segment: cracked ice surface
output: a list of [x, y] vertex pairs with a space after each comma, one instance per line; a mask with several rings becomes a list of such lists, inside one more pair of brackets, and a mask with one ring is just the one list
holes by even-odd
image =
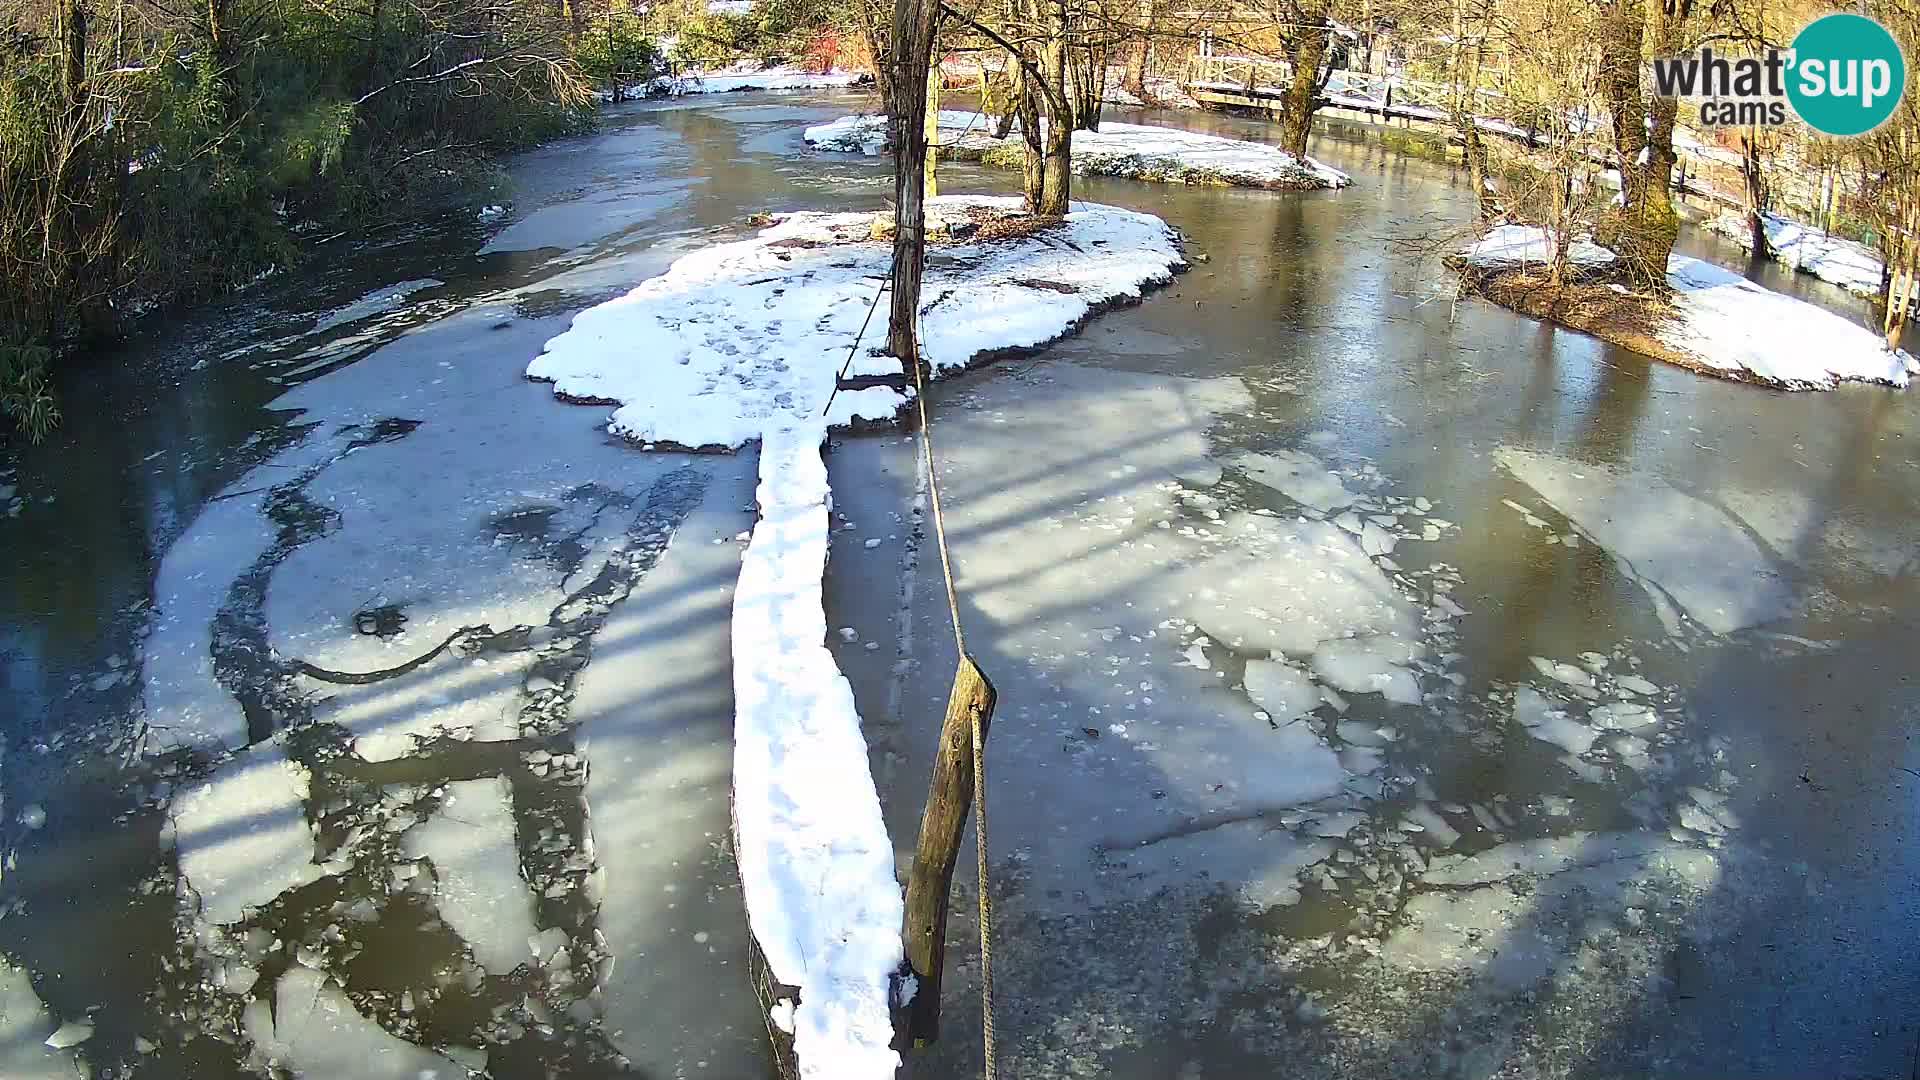
[[256, 1058], [286, 1068], [294, 1077], [306, 1080], [331, 1080], [349, 1076], [366, 1080], [430, 1080], [463, 1076], [467, 1072], [449, 1059], [394, 1036], [360, 1014], [340, 986], [321, 971], [296, 962], [279, 977], [272, 998], [255, 998], [245, 1010], [246, 1029], [255, 1041]]
[[1078, 892], [1109, 899], [1150, 894], [1183, 862], [1214, 867], [1253, 904], [1289, 903], [1297, 894], [1293, 878], [1325, 856], [1315, 838], [1277, 831], [1272, 816], [1289, 808], [1353, 794], [1357, 783], [1377, 791], [1384, 738], [1367, 725], [1337, 747], [1324, 720], [1302, 720], [1332, 694], [1304, 665], [1314, 664], [1390, 708], [1419, 697], [1411, 664], [1427, 654], [1420, 607], [1363, 548], [1358, 534], [1329, 522], [1242, 508], [1240, 495], [1221, 486], [1198, 492], [1182, 477], [1213, 480], [1208, 432], [1218, 417], [1248, 408], [1241, 382], [1147, 376], [1053, 362], [1024, 373], [1019, 383], [996, 381], [971, 388], [944, 416], [948, 435], [940, 443], [960, 587], [992, 634], [975, 627], [968, 637], [1002, 694], [995, 739], [1003, 820], [1085, 821], [1100, 840], [1092, 852], [1062, 829], [1029, 829], [1019, 857], [1034, 903], [1046, 907]]
[[86, 1074], [75, 1060], [72, 1051], [52, 1048], [47, 1041], [57, 1029], [52, 1018], [34, 991], [27, 970], [12, 965], [0, 956], [0, 1074], [11, 1080], [73, 1080]]
[[283, 745], [269, 742], [233, 757], [208, 779], [176, 797], [171, 810], [171, 825], [177, 851], [182, 893], [201, 926], [230, 924], [240, 919], [249, 908], [264, 904], [283, 892], [315, 880], [321, 873], [315, 862], [315, 837], [307, 818], [308, 770], [288, 759]]
[[437, 878], [436, 898], [440, 915], [468, 944], [478, 962], [490, 973], [505, 974], [527, 958], [527, 939], [535, 934], [533, 900], [518, 869], [511, 787], [505, 779], [491, 778], [451, 783], [441, 811], [406, 833], [406, 851], [409, 857], [430, 859]]
[[[752, 238], [699, 250], [623, 296], [586, 310], [528, 366], [527, 377], [553, 382], [555, 393], [569, 399], [616, 403], [608, 429], [636, 441], [692, 447], [738, 447], [767, 429], [814, 421], [832, 399], [831, 425], [891, 419], [908, 398], [885, 385], [832, 394], [837, 375], [889, 269], [891, 245], [871, 240], [872, 213], [790, 214]], [[1101, 305], [1134, 299], [1184, 265], [1171, 230], [1157, 217], [1097, 204], [1077, 203], [1063, 228], [1020, 240], [935, 245], [930, 249], [920, 316], [924, 354], [936, 369], [962, 368], [985, 352], [1036, 346], [1067, 333]], [[1019, 199], [946, 195], [928, 202], [929, 225], [977, 212], [1012, 213]], [[872, 353], [885, 342], [883, 325], [854, 353], [850, 375], [897, 374], [899, 361]]]
[[1793, 608], [1794, 598], [1770, 554], [1758, 544], [1741, 521], [1714, 505], [1681, 492], [1656, 477], [1576, 462], [1545, 453], [1504, 447], [1495, 452], [1495, 461], [1565, 515], [1587, 536], [1605, 548], [1649, 595], [1669, 633], [1681, 630], [1680, 612], [1716, 634], [1726, 634], [1783, 617]]

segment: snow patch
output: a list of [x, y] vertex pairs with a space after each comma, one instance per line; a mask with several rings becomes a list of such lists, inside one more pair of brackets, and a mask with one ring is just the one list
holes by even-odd
[[[1776, 261], [1839, 286], [1858, 297], [1876, 297], [1880, 294], [1883, 266], [1879, 253], [1867, 245], [1834, 236], [1813, 226], [1790, 220], [1777, 214], [1765, 213], [1761, 218]], [[1750, 252], [1752, 248], [1752, 235], [1746, 214], [1728, 211], [1715, 216], [1706, 227], [1731, 239]]]
[[[1785, 389], [1830, 389], [1840, 381], [1863, 381], [1905, 388], [1920, 362], [1905, 352], [1890, 351], [1878, 334], [1823, 308], [1764, 288], [1737, 274], [1694, 258], [1672, 255], [1667, 266], [1673, 316], [1653, 330], [1661, 341], [1684, 355], [1701, 369], [1745, 376]], [[1559, 239], [1536, 226], [1503, 225], [1494, 227], [1461, 254], [1466, 263], [1488, 270], [1513, 269], [1547, 262]], [[1578, 238], [1568, 248], [1569, 261], [1578, 267], [1603, 268], [1615, 262], [1613, 252]]]
[[1585, 238], [1575, 238], [1568, 242], [1548, 230], [1535, 226], [1505, 224], [1492, 227], [1461, 253], [1469, 264], [1489, 269], [1514, 268], [1530, 265], [1545, 265], [1552, 261], [1555, 251], [1564, 245], [1568, 262], [1573, 266], [1585, 268], [1600, 268], [1611, 266], [1617, 258], [1613, 252]]
[[870, 77], [862, 73], [839, 71], [809, 72], [789, 67], [776, 66], [759, 70], [696, 71], [674, 76], [661, 76], [650, 85], [651, 92], [671, 96], [761, 90], [790, 90], [842, 88], [860, 84]]
[[1890, 351], [1879, 335], [1831, 311], [1761, 287], [1736, 274], [1696, 259], [1673, 255], [1668, 264], [1668, 278], [1678, 318], [1659, 332], [1663, 341], [1689, 352], [1705, 365], [1720, 370], [1742, 370], [1771, 383], [1792, 389], [1829, 389], [1841, 381], [1864, 381], [1904, 388], [1920, 363], [1907, 353]]

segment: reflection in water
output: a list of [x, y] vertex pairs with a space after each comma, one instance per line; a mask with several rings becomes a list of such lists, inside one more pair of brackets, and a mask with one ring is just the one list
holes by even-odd
[[[1560, 1068], [1647, 1072], [1658, 1054], [1725, 1065], [1726, 1040], [1687, 1040], [1777, 1008], [1766, 983], [1817, 1020], [1845, 1001], [1911, 1001], [1920, 989], [1897, 959], [1840, 966], [1789, 940], [1773, 958], [1767, 912], [1870, 956], [1901, 957], [1918, 926], [1888, 899], [1919, 884], [1897, 764], [1916, 765], [1899, 678], [1914, 596], [1917, 425], [1908, 398], [1872, 388], [1788, 396], [1696, 378], [1453, 293], [1432, 261], [1390, 241], [1464, 222], [1469, 195], [1445, 166], [1323, 134], [1313, 152], [1357, 178], [1342, 192], [1275, 194], [1081, 180], [1078, 195], [1166, 215], [1208, 259], [1141, 307], [1107, 314], [1051, 353], [1093, 373], [1237, 379], [1247, 398], [1214, 416], [1109, 417], [1101, 459], [1039, 474], [982, 414], [965, 449], [1005, 493], [1006, 529], [1028, 529], [1083, 497], [1172, 516], [1196, 532], [1152, 558], [1129, 553], [1155, 537], [1101, 532], [1089, 557], [1114, 568], [1091, 599], [1049, 595], [1012, 576], [1025, 556], [985, 548], [962, 564], [1002, 584], [992, 622], [1028, 638], [1000, 661], [1014, 669], [1059, 650], [1046, 636], [1065, 621], [1128, 632], [1085, 646], [1128, 676], [1078, 706], [1093, 667], [1068, 657], [1006, 705], [1024, 711], [1037, 792], [1060, 788], [1084, 813], [1008, 816], [1009, 882], [1048, 917], [1017, 925], [1024, 1020], [1005, 1019], [1027, 1054], [1114, 1076], [1258, 1075], [1280, 1059], [1360, 1075], [1484, 1075], [1537, 1037]], [[215, 973], [176, 931], [175, 859], [161, 832], [178, 773], [123, 778], [143, 713], [141, 668], [159, 559], [206, 510], [286, 482], [284, 450], [385, 415], [426, 421], [407, 451], [420, 475], [468, 475], [487, 452], [474, 500], [507, 512], [550, 471], [554, 440], [510, 427], [435, 443], [522, 389], [515, 366], [573, 312], [761, 210], [884, 205], [886, 162], [805, 152], [797, 127], [868, 105], [862, 95], [782, 96], [773, 109], [681, 102], [610, 109], [604, 134], [535, 151], [514, 167], [513, 214], [491, 238], [465, 213], [370, 242], [231, 304], [187, 319], [71, 378], [67, 423], [46, 447], [13, 449], [21, 512], [0, 519], [0, 690], [8, 695], [2, 839], [17, 861], [0, 884], [0, 948], [28, 967], [53, 1017], [97, 1020], [85, 1059], [161, 1077], [238, 1075], [242, 1001], [334, 992], [283, 956], [251, 998], [227, 955]], [[659, 797], [587, 832], [588, 810], [544, 744], [494, 758], [455, 746], [357, 776], [337, 745], [304, 747], [341, 804], [295, 800], [296, 816], [378, 849], [383, 874], [445, 839], [387, 840], [381, 815], [443, 815], [437, 784], [510, 784], [514, 820], [549, 824], [514, 842], [529, 874], [562, 874], [587, 835], [620, 837], [619, 888], [685, 884], [674, 898], [619, 907], [613, 978], [677, 980], [685, 992], [616, 1004], [604, 1029], [507, 999], [603, 956], [574, 894], [535, 897], [542, 939], [519, 974], [500, 973], [514, 942], [480, 937], [410, 888], [337, 941], [325, 932], [358, 898], [288, 892], [264, 918], [333, 964], [356, 1003], [384, 1030], [490, 1047], [495, 1076], [527, 1075], [539, 1056], [593, 1076], [610, 1045], [668, 1047], [658, 1057], [752, 1062], [751, 1006], [712, 1004], [695, 986], [745, 988], [720, 931], [738, 934], [724, 851], [724, 693], [724, 590], [734, 518], [703, 523], [704, 562], [654, 583], [645, 632], [609, 621], [586, 708], [670, 734], [629, 726], [590, 757], [597, 777], [644, 774]], [[1151, 570], [1240, 511], [1290, 518], [1299, 509], [1232, 470], [1217, 486], [1107, 472], [1157, 460], [1169, 431], [1188, 449], [1308, 452], [1378, 499], [1397, 546], [1365, 554], [1422, 613], [1421, 707], [1358, 691], [1314, 707], [1303, 733], [1344, 771], [1336, 801], [1221, 824], [1223, 849], [1193, 825], [1225, 805], [1216, 754], [1251, 788], [1278, 786], [1277, 737], [1237, 685], [1251, 659], [1197, 627], [1163, 626], [1128, 604], [1179, 581], [1233, 596], [1258, 562], [1219, 582]], [[1645, 587], [1660, 576], [1575, 513], [1582, 486], [1552, 500], [1494, 464], [1502, 447], [1655, 487], [1778, 562], [1807, 608], [1764, 627], [1672, 639]], [[282, 617], [263, 647], [305, 657], [367, 609], [423, 610], [402, 583], [413, 526], [341, 532], [335, 567], [279, 572]], [[1912, 1019], [1869, 1005], [1854, 1019], [1753, 1035], [1746, 1063], [1873, 1072], [1911, 1045]], [[513, 666], [543, 647], [509, 635], [481, 668], [422, 671], [421, 694], [472, 684], [554, 702], [566, 680]], [[1761, 841], [1804, 854], [1818, 912], [1800, 910], [1736, 854]], [[1249, 729], [1193, 728], [1140, 751], [1145, 697], [1167, 715], [1189, 698]], [[462, 536], [419, 564], [427, 576], [500, 576], [493, 539]], [[1040, 395], [1005, 367], [974, 377], [1042, 443], [1063, 414], [1021, 414]], [[452, 503], [344, 483], [327, 496], [349, 517]], [[1145, 856], [1106, 850], [1098, 865], [1113, 902], [1087, 919], [1079, 870], [1094, 838], [1150, 844]], [[1685, 952], [1696, 901], [1743, 935], [1719, 961]], [[1769, 286], [1856, 313], [1858, 301], [1769, 262], [1751, 272]], [[316, 334], [315, 324], [401, 281], [445, 282]], [[1545, 970], [1541, 1009], [1483, 997], [1460, 969], [1509, 987]], [[441, 614], [503, 633], [523, 620], [495, 599]], [[1238, 137], [1271, 138], [1259, 120], [1191, 114], [1170, 121]], [[942, 175], [950, 190], [1004, 190], [1013, 174], [957, 165]], [[333, 597], [321, 583], [380, 566], [381, 594]], [[558, 409], [552, 422], [588, 451], [598, 414]], [[454, 984], [408, 1021], [399, 987]], [[1218, 880], [1255, 882], [1269, 910], [1221, 899]], [[232, 1019], [221, 1040], [175, 1024], [189, 1011]], [[481, 989], [467, 988], [462, 937], [490, 957]], [[1655, 514], [1640, 526], [1651, 541], [1698, 542]], [[368, 694], [401, 735], [424, 715]], [[1725, 257], [1727, 242], [1689, 230], [1683, 252]], [[1374, 986], [1371, 950], [1412, 959]], [[1621, 847], [1671, 829], [1687, 850]], [[1115, 763], [1103, 787], [1068, 782], [1100, 760]], [[475, 879], [478, 855], [449, 853], [447, 875]], [[311, 416], [274, 403], [299, 383]], [[1548, 859], [1519, 878], [1493, 864]], [[1457, 1011], [1420, 1013], [1414, 991]], [[1692, 875], [1686, 894], [1649, 881]], [[654, 833], [661, 806], [685, 819]], [[1419, 891], [1438, 872], [1454, 892]], [[1486, 933], [1453, 941], [1446, 923]]]

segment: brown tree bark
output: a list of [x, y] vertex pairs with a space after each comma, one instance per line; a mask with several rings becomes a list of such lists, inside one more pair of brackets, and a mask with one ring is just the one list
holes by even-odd
[[889, 10], [873, 0], [867, 0], [859, 6], [857, 13], [857, 31], [871, 61], [876, 90], [880, 100], [880, 111], [890, 116], [894, 113], [893, 96], [894, 75], [888, 22]]
[[1454, 121], [1462, 142], [1463, 156], [1475, 196], [1477, 219], [1483, 223], [1492, 221], [1497, 209], [1487, 181], [1487, 151], [1478, 126], [1479, 99], [1478, 90], [1480, 63], [1483, 44], [1478, 34], [1467, 45], [1466, 0], [1458, 0], [1454, 8], [1453, 27], [1453, 62], [1456, 73], [1454, 105]]
[[1145, 101], [1146, 95], [1144, 80], [1151, 46], [1150, 39], [1143, 38], [1129, 49], [1123, 80], [1123, 88], [1135, 97]]
[[1757, 134], [1751, 130], [1742, 134], [1742, 170], [1747, 207], [1746, 211], [1752, 252], [1755, 256], [1770, 258], [1775, 254], [1765, 226], [1765, 214], [1769, 210], [1770, 194], [1766, 185], [1760, 159]]
[[889, 111], [892, 142], [895, 149], [895, 216], [888, 343], [888, 351], [905, 365], [920, 363], [917, 323], [925, 249], [924, 195], [927, 145], [924, 113], [934, 40], [940, 8], [937, 0], [895, 0], [892, 39], [892, 106]]
[[1305, 157], [1320, 85], [1319, 70], [1327, 52], [1331, 33], [1324, 5], [1307, 5], [1300, 9], [1299, 22], [1306, 25], [1296, 27], [1290, 32], [1287, 53], [1292, 66], [1291, 77], [1283, 99], [1280, 147], [1297, 157]]
[[1677, 30], [1692, 10], [1690, 0], [1640, 0], [1618, 0], [1600, 22], [1600, 85], [1612, 119], [1615, 157], [1621, 177], [1621, 205], [1602, 230], [1601, 240], [1621, 257], [1630, 281], [1637, 287], [1658, 292], [1666, 290], [1666, 267], [1678, 234], [1678, 217], [1672, 204], [1671, 175], [1677, 157], [1672, 142], [1678, 103], [1675, 98], [1647, 97], [1642, 86], [1642, 68], [1648, 55], [1667, 56], [1676, 51]]
[[1034, 208], [1036, 214], [1048, 217], [1064, 216], [1068, 211], [1071, 186], [1071, 135], [1075, 125], [1067, 84], [1067, 32], [1064, 0], [1045, 0], [1042, 6], [1053, 17], [1048, 26], [1049, 35], [1041, 50], [1041, 67], [1048, 83], [1045, 98], [1048, 108], [1042, 133], [1044, 189]]
[[1022, 161], [1024, 206], [1027, 212], [1037, 214], [1046, 199], [1047, 175], [1044, 166], [1045, 151], [1041, 134], [1043, 126], [1042, 119], [1046, 112], [1042, 99], [1042, 89], [1029, 77], [1023, 76], [1020, 95], [1017, 101], [1018, 118], [1025, 149]]
[[1005, 112], [1000, 116], [996, 124], [994, 136], [997, 140], [1008, 138], [1021, 114], [1022, 104], [1027, 94], [1026, 77], [1024, 69], [1015, 57], [1010, 60], [1009, 71], [1011, 82], [1011, 92], [1008, 99]]

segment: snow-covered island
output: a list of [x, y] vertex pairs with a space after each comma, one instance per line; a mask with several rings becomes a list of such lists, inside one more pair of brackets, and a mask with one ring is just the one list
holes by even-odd
[[[786, 214], [752, 238], [696, 251], [625, 295], [583, 311], [528, 367], [527, 377], [554, 383], [555, 394], [576, 402], [616, 404], [608, 429], [637, 442], [671, 448], [733, 449], [775, 427], [825, 423], [836, 426], [891, 420], [910, 400], [910, 392], [882, 384], [833, 394], [837, 372], [853, 352], [849, 376], [899, 375], [899, 361], [883, 355], [884, 315], [853, 345], [890, 267], [891, 244], [877, 239], [872, 212]], [[945, 196], [928, 203], [928, 228], [934, 237], [923, 287], [922, 349], [937, 374], [1057, 339], [1106, 306], [1134, 301], [1185, 266], [1173, 231], [1157, 217], [1101, 204], [1081, 203], [1059, 223], [1031, 229], [1016, 197]]]
[[[1075, 173], [1170, 183], [1274, 189], [1322, 189], [1343, 187], [1352, 182], [1348, 175], [1310, 158], [1299, 158], [1271, 145], [1158, 126], [1104, 122], [1098, 131], [1075, 130], [1070, 144]], [[1026, 146], [1020, 138], [995, 138], [997, 124], [992, 117], [966, 111], [942, 111], [939, 115], [939, 154], [946, 158], [1014, 168], [1020, 167]], [[887, 148], [887, 118], [882, 114], [846, 116], [804, 131], [805, 142], [819, 150], [879, 154]]]
[[1556, 290], [1548, 286], [1544, 272], [1560, 240], [1545, 229], [1524, 224], [1497, 225], [1450, 260], [1463, 273], [1470, 288], [1503, 305], [1586, 332], [1649, 357], [1708, 374], [1792, 390], [1829, 389], [1848, 380], [1905, 388], [1920, 364], [1911, 354], [1889, 350], [1878, 334], [1824, 308], [1764, 288], [1736, 274], [1697, 259], [1672, 255], [1667, 266], [1668, 297], [1639, 294], [1607, 278], [1616, 254], [1585, 237], [1572, 238], [1565, 248], [1575, 279]]
[[[883, 354], [885, 314], [859, 336], [891, 267], [886, 218], [860, 212], [787, 214], [754, 237], [697, 251], [627, 294], [582, 312], [526, 370], [568, 400], [616, 404], [609, 430], [649, 446], [729, 450], [759, 440], [758, 520], [743, 556], [733, 604], [734, 832], [745, 903], [779, 1052], [798, 1057], [797, 1075], [851, 1080], [891, 1077], [897, 1066], [890, 1005], [901, 963], [902, 900], [853, 692], [828, 649], [822, 591], [832, 502], [820, 449], [830, 426], [891, 421], [909, 402], [912, 390], [899, 380], [834, 393], [842, 363], [852, 376], [900, 375], [900, 362]], [[1174, 232], [1157, 217], [1089, 203], [1059, 221], [1032, 220], [1011, 197], [947, 196], [928, 203], [930, 247], [920, 319], [923, 350], [936, 375], [1057, 339], [1104, 307], [1136, 300], [1184, 266]]]

